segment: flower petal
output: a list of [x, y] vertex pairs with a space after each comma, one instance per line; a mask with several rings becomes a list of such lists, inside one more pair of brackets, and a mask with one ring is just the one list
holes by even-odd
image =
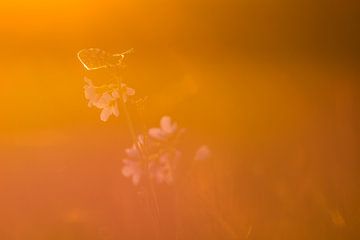
[[103, 108], [108, 107], [108, 106], [113, 99], [113, 97], [108, 93], [104, 93], [98, 100], [94, 105], [99, 108]]
[[134, 144], [131, 148], [129, 148], [125, 149], [125, 152], [129, 158], [136, 159], [137, 159], [139, 155], [139, 151], [138, 150], [135, 146]]
[[126, 103], [128, 98], [128, 95], [125, 93], [122, 94], [123, 100], [123, 102]]
[[117, 99], [120, 98], [119, 90], [118, 89], [114, 89], [112, 92], [112, 94], [111, 94], [113, 98]]
[[135, 90], [133, 88], [127, 87], [126, 89], [126, 93], [128, 96], [132, 96], [135, 95]]
[[170, 117], [168, 116], [164, 116], [161, 118], [160, 125], [161, 129], [165, 131], [166, 133], [171, 134], [175, 132], [177, 128], [177, 124], [176, 123], [172, 123], [172, 121]]
[[170, 154], [166, 152], [162, 154], [159, 158], [159, 162], [165, 164], [170, 162]]
[[199, 147], [195, 154], [194, 159], [196, 161], [202, 161], [207, 159], [211, 156], [211, 152], [210, 148], [206, 145], [203, 145]]
[[149, 136], [157, 140], [161, 141], [165, 139], [164, 132], [163, 133], [162, 129], [158, 128], [150, 128], [148, 131]]
[[119, 116], [119, 110], [117, 101], [115, 101], [111, 108], [112, 110], [112, 114], [117, 117]]
[[106, 107], [104, 108], [103, 108], [100, 115], [100, 119], [105, 122], [105, 120], [106, 122], [112, 113], [112, 109], [110, 107]]
[[91, 86], [85, 85], [84, 88], [84, 93], [85, 97], [87, 100], [91, 99], [94, 95], [94, 90]]
[[167, 184], [171, 184], [173, 181], [173, 175], [172, 170], [169, 164], [164, 164], [166, 165], [158, 166], [155, 173], [155, 178], [158, 183], [163, 183], [163, 182]]
[[140, 171], [139, 173], [133, 175], [132, 177], [132, 181], [134, 185], [138, 185], [140, 181], [141, 175]]
[[92, 79], [90, 79], [86, 77], [84, 77], [84, 80], [88, 85], [93, 86], [93, 84], [91, 80]]
[[132, 170], [131, 166], [123, 166], [122, 170], [122, 174], [126, 177], [130, 177], [133, 173], [133, 168]]

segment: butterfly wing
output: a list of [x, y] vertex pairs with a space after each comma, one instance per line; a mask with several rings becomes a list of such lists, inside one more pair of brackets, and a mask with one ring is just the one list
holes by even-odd
[[80, 61], [87, 70], [94, 70], [102, 68], [104, 68], [112, 66], [121, 65], [122, 61], [125, 57], [125, 56], [133, 51], [133, 49], [128, 50], [123, 53], [117, 54], [110, 54], [103, 50], [98, 48], [87, 48], [89, 49], [84, 49], [78, 52], [77, 56]]
[[107, 67], [109, 64], [109, 58], [112, 56], [105, 51], [97, 48], [90, 48], [88, 49], [84, 49], [80, 51], [79, 51], [77, 55], [79, 60], [87, 70], [93, 70]]

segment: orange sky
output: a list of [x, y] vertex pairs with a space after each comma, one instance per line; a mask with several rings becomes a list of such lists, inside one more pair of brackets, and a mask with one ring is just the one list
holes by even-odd
[[[359, 104], [360, 100], [359, 69], [359, 6], [353, 1], [250, 1], [67, 1], [16, 0], [0, 4], [1, 53], [0, 90], [0, 187], [2, 194], [0, 201], [0, 239], [8, 240], [55, 239], [143, 239], [152, 231], [135, 190], [121, 174], [121, 160], [124, 148], [131, 144], [124, 118], [112, 118], [106, 123], [100, 122], [98, 109], [89, 109], [83, 95], [83, 77], [85, 73], [75, 54], [82, 48], [97, 47], [113, 52], [119, 52], [133, 47], [136, 51], [129, 59], [124, 77], [140, 96], [150, 96], [146, 116], [147, 125], [155, 126], [162, 115], [169, 114], [187, 129], [189, 150], [199, 143], [208, 143], [215, 153], [216, 181], [211, 177], [212, 169], [205, 165], [199, 175], [200, 189], [216, 193], [222, 214], [239, 239], [316, 239], [356, 239], [359, 235], [359, 156]], [[183, 239], [231, 239], [231, 231], [217, 222], [207, 222], [208, 217], [202, 213], [197, 200], [190, 200], [177, 209], [171, 205], [171, 194], [159, 188], [163, 207], [163, 239], [172, 239], [175, 216], [183, 216]], [[190, 185], [188, 192], [192, 194], [199, 189]]]

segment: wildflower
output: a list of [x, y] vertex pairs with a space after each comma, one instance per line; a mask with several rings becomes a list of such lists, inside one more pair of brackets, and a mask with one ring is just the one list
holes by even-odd
[[142, 148], [144, 147], [144, 137], [143, 135], [139, 135], [137, 139], [137, 143], [134, 143], [131, 148], [129, 148], [125, 149], [125, 152], [128, 157], [132, 159], [140, 160], [141, 159], [141, 155], [139, 147]]
[[163, 116], [160, 121], [160, 128], [153, 128], [149, 129], [148, 134], [153, 138], [160, 141], [165, 141], [175, 135], [178, 129], [178, 127], [177, 123], [172, 122], [171, 118], [168, 116]]
[[[131, 178], [134, 185], [137, 185], [140, 181], [141, 177], [145, 174], [159, 183], [163, 183], [170, 184], [174, 181], [174, 174], [177, 163], [181, 156], [181, 152], [175, 149], [163, 149], [158, 146], [154, 148], [151, 141], [145, 141], [143, 134], [138, 136], [137, 143], [133, 144], [130, 148], [125, 149], [126, 156], [123, 160], [124, 165], [122, 169], [122, 174], [126, 177]], [[143, 158], [142, 151], [146, 151], [145, 159]]]
[[95, 106], [100, 109], [102, 109], [100, 116], [101, 120], [103, 121], [107, 121], [110, 116], [113, 115], [117, 117], [119, 116], [119, 111], [117, 99], [118, 99], [118, 94], [117, 90], [113, 90], [111, 94], [109, 93], [104, 93], [100, 98], [96, 104]]
[[124, 159], [123, 161], [124, 165], [122, 169], [122, 174], [126, 177], [131, 177], [132, 181], [134, 185], [138, 185], [140, 181], [141, 177], [143, 173], [143, 170], [141, 166], [141, 163], [138, 161], [128, 159]]
[[142, 135], [138, 135], [138, 141], [135, 145], [134, 143], [131, 148], [124, 149], [127, 156], [123, 161], [124, 165], [122, 169], [122, 174], [126, 177], [131, 177], [133, 184], [136, 185], [140, 182], [141, 177], [143, 174], [143, 167], [141, 163], [141, 154], [139, 148], [139, 146], [143, 146], [144, 144], [144, 139]]
[[88, 106], [90, 107], [94, 106], [101, 96], [101, 93], [98, 92], [96, 87], [93, 84], [91, 80], [85, 77], [85, 82], [87, 83], [84, 87], [85, 97], [89, 102], [88, 101]]
[[[95, 86], [89, 78], [85, 78], [85, 82], [88, 83], [84, 86], [85, 94], [85, 98], [89, 101], [87, 106], [91, 107], [94, 106], [102, 110], [99, 118], [103, 121], [107, 121], [110, 116], [113, 115], [117, 117], [119, 116], [118, 99], [120, 99], [120, 95], [118, 85], [112, 84], [104, 85], [100, 87]], [[133, 96], [135, 94], [135, 90], [127, 86], [126, 84], [122, 83], [121, 86], [122, 100], [126, 103], [129, 96]]]
[[128, 87], [125, 83], [121, 83], [121, 87], [123, 91], [122, 90], [123, 94], [122, 95], [124, 103], [126, 103], [128, 99], [129, 96], [131, 96], [135, 95], [135, 90], [132, 88]]
[[175, 152], [166, 152], [161, 155], [157, 164], [152, 168], [153, 174], [153, 176], [158, 183], [162, 183], [171, 184], [174, 180], [176, 165], [181, 156], [181, 152], [177, 150], [173, 151]]
[[[90, 79], [86, 78], [85, 77], [85, 82], [87, 83], [84, 87], [85, 93], [85, 97], [89, 102], [88, 101], [88, 106], [90, 107], [94, 106], [100, 109], [102, 109], [100, 116], [101, 120], [106, 122], [111, 115], [118, 116], [119, 116], [119, 112], [117, 100], [119, 97], [118, 91], [115, 87], [111, 89], [112, 86], [108, 86], [98, 87], [95, 86]], [[106, 88], [110, 89], [110, 91], [106, 91]]]
[[194, 158], [195, 161], [202, 161], [207, 159], [211, 156], [211, 152], [210, 148], [206, 145], [203, 145], [199, 147], [196, 152]]

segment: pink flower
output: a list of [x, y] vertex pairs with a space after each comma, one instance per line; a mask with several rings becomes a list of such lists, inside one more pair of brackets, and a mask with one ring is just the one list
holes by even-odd
[[122, 173], [125, 177], [129, 177], [131, 178], [134, 185], [135, 185], [139, 184], [141, 177], [142, 176], [144, 171], [143, 166], [141, 163], [141, 154], [138, 148], [139, 146], [142, 147], [144, 143], [144, 139], [142, 135], [138, 135], [138, 145], [132, 144], [134, 145], [130, 148], [125, 149], [125, 152], [127, 156], [123, 161], [124, 165], [122, 169]]
[[194, 158], [195, 161], [202, 161], [208, 159], [210, 156], [211, 158], [211, 152], [210, 148], [207, 145], [203, 145], [199, 147], [196, 152]]
[[90, 107], [94, 106], [101, 96], [101, 92], [100, 94], [97, 90], [97, 87], [94, 86], [91, 80], [85, 77], [84, 79], [87, 84], [84, 87], [85, 98], [89, 101], [88, 104], [89, 108]]
[[124, 165], [122, 169], [122, 174], [126, 177], [130, 177], [134, 185], [138, 185], [140, 181], [141, 177], [143, 173], [143, 170], [139, 161], [130, 160], [128, 159], [124, 159], [123, 161]]
[[[85, 82], [88, 83], [84, 86], [85, 94], [85, 98], [89, 101], [87, 106], [91, 107], [94, 106], [102, 110], [99, 118], [103, 121], [107, 121], [110, 116], [113, 115], [117, 117], [119, 116], [119, 112], [118, 101], [120, 99], [120, 95], [118, 85], [113, 84], [105, 85], [100, 87], [94, 86], [91, 80], [85, 77]], [[135, 90], [131, 88], [126, 86], [123, 82], [121, 85], [122, 101], [126, 103], [129, 96], [133, 96], [135, 94]]]
[[122, 97], [123, 97], [123, 101], [126, 103], [128, 99], [129, 96], [131, 96], [135, 95], [135, 91], [134, 89], [127, 86], [126, 84], [122, 83], [121, 86], [123, 92]]
[[97, 108], [102, 109], [100, 116], [100, 119], [103, 121], [107, 121], [110, 116], [113, 115], [117, 117], [119, 116], [119, 111], [117, 99], [118, 93], [116, 90], [112, 90], [114, 91], [110, 94], [108, 93], [104, 93], [96, 103], [95, 102]]
[[149, 136], [157, 140], [161, 141], [165, 141], [172, 137], [177, 132], [178, 128], [178, 127], [177, 123], [172, 122], [171, 118], [168, 116], [163, 116], [160, 121], [160, 128], [150, 128], [148, 132]]
[[125, 149], [125, 152], [128, 157], [132, 159], [139, 160], [141, 160], [141, 154], [139, 148], [139, 147], [142, 148], [144, 147], [144, 137], [143, 135], [139, 135], [137, 139], [137, 143], [132, 145], [132, 147]]
[[173, 151], [175, 152], [166, 152], [161, 155], [157, 163], [150, 166], [151, 172], [152, 170], [152, 175], [158, 183], [165, 183], [170, 185], [174, 180], [175, 171], [178, 160], [181, 158], [181, 152], [177, 150]]

